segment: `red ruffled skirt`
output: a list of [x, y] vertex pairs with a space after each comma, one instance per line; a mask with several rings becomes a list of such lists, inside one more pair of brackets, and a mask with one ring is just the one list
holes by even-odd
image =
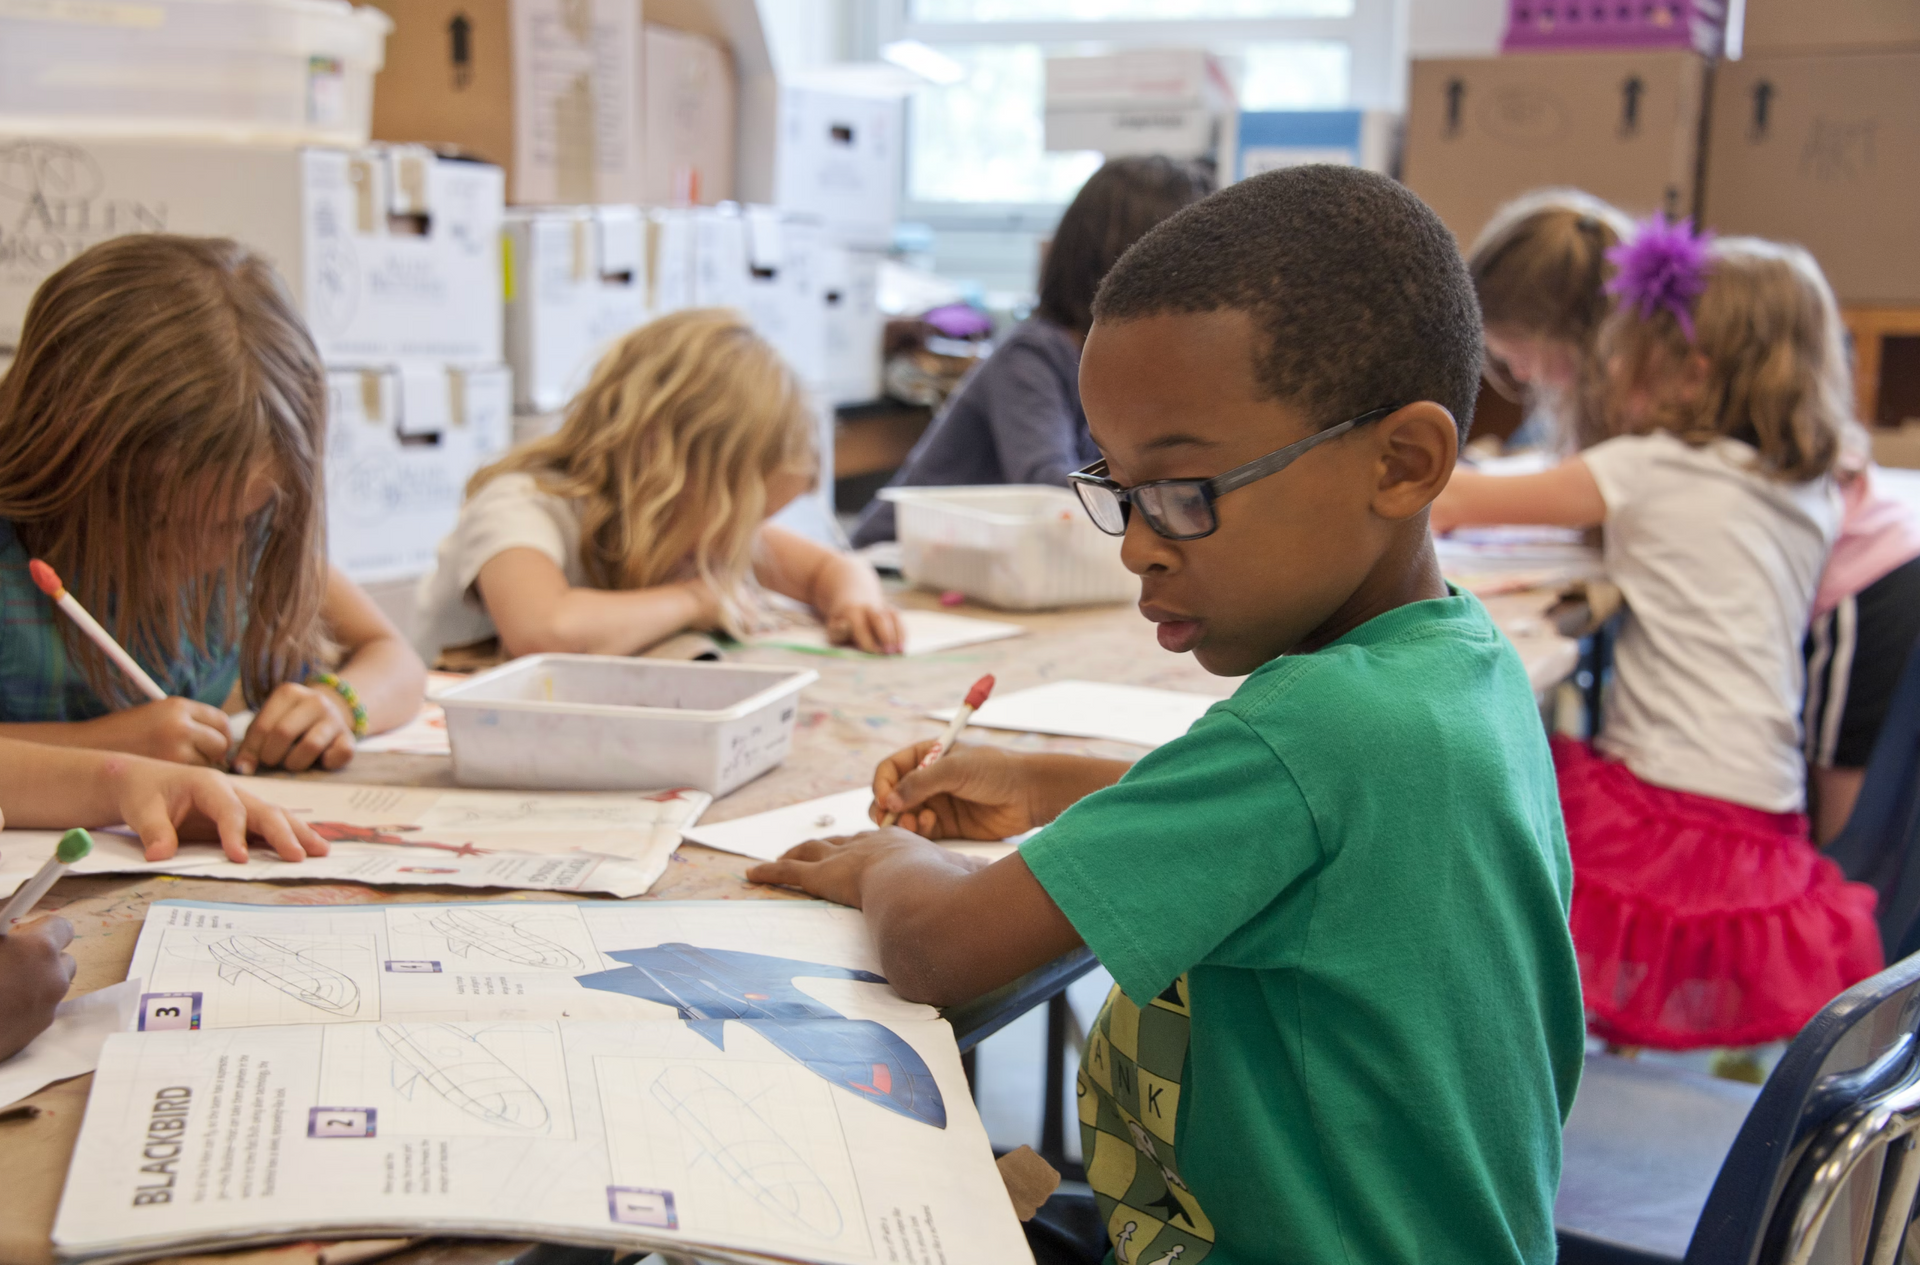
[[1583, 743], [1555, 736], [1552, 746], [1575, 877], [1571, 921], [1590, 1029], [1611, 1042], [1675, 1049], [1750, 1045], [1790, 1038], [1836, 994], [1881, 969], [1884, 956], [1874, 916], [1876, 896], [1870, 886], [1846, 881], [1836, 865], [1812, 846], [1803, 814], [1778, 814], [1644, 783], [1622, 763], [1601, 757]]

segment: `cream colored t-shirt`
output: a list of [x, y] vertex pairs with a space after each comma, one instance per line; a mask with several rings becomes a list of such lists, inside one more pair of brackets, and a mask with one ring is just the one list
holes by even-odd
[[512, 548], [531, 548], [551, 559], [563, 572], [570, 587], [592, 587], [581, 560], [579, 507], [573, 500], [542, 491], [531, 474], [510, 472], [488, 482], [464, 504], [454, 531], [440, 544], [435, 570], [423, 577], [417, 592], [418, 619], [417, 647], [429, 664], [447, 647], [468, 645], [497, 635], [497, 629], [473, 588], [479, 572], [489, 560]]
[[1666, 433], [1610, 439], [1581, 453], [1606, 504], [1604, 559], [1609, 578], [1620, 587], [1627, 604], [1596, 748], [1622, 760], [1645, 782], [1777, 812], [1800, 810], [1804, 802], [1805, 770], [1799, 744], [1804, 671], [1801, 648], [1815, 592], [1840, 520], [1840, 500], [1830, 477], [1797, 484], [1770, 479], [1756, 469], [1756, 450], [1732, 438], [1695, 448]]

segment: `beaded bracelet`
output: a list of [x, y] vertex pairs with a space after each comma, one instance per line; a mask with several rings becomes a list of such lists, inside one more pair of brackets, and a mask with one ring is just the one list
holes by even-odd
[[369, 724], [367, 713], [356, 690], [350, 683], [332, 672], [314, 672], [307, 677], [307, 684], [333, 690], [344, 700], [350, 712], [352, 720], [352, 734], [357, 739], [367, 736]]

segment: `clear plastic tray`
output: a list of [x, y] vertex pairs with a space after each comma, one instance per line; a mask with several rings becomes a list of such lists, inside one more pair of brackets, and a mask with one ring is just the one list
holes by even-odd
[[1132, 601], [1139, 596], [1139, 581], [1121, 562], [1119, 539], [1100, 533], [1070, 490], [1044, 485], [882, 488], [879, 496], [894, 503], [903, 572], [910, 582], [926, 588], [955, 591], [998, 608], [1023, 610]]
[[790, 751], [800, 692], [819, 677], [810, 669], [587, 655], [546, 654], [524, 657], [441, 691], [436, 700], [445, 711], [456, 780], [461, 785], [526, 789], [635, 790], [689, 787], [722, 796], [781, 763]]

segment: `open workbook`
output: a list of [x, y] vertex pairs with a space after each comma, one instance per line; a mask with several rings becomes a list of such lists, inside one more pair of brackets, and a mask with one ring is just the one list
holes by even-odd
[[812, 902], [587, 903], [511, 901], [287, 908], [170, 901], [151, 906], [129, 974], [143, 980], [137, 1031], [109, 1038], [96, 1074], [53, 1237], [67, 1259], [124, 1259], [300, 1237], [462, 1234], [694, 1252], [707, 1259], [927, 1264], [1031, 1260], [970, 1097], [951, 1030], [932, 1008], [904, 1001], [883, 982], [860, 913]]

